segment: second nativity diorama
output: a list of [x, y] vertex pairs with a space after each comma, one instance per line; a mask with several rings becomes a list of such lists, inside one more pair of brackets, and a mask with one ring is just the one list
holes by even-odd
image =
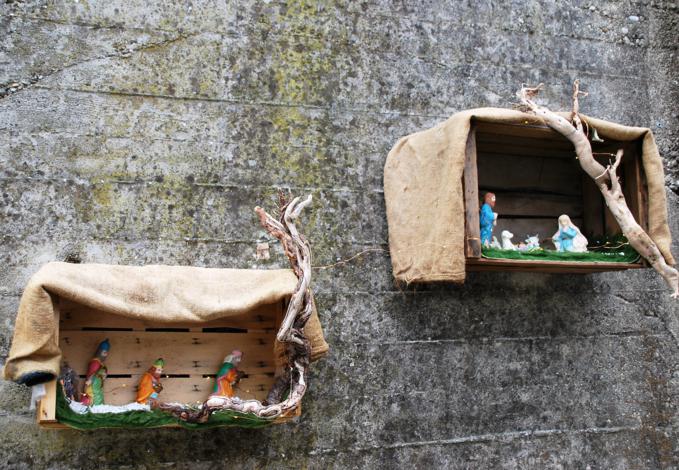
[[669, 285], [674, 296], [679, 295], [679, 279], [670, 250], [671, 240], [668, 224], [662, 163], [651, 130], [644, 128], [624, 126], [579, 114], [579, 99], [583, 95], [576, 80], [573, 90], [573, 110], [566, 113], [555, 113], [535, 103], [539, 88], [522, 87], [518, 94], [519, 110], [481, 108], [460, 112], [433, 128], [404, 137], [394, 146], [387, 159], [384, 179], [391, 258], [395, 278], [405, 284], [437, 281], [463, 282], [468, 271], [523, 271], [585, 273], [652, 266]]
[[254, 428], [282, 422], [300, 414], [310, 362], [323, 356], [329, 350], [322, 333], [310, 287], [310, 249], [307, 240], [296, 230], [295, 220], [312, 199], [282, 201], [279, 220], [256, 208], [261, 223], [270, 234], [279, 239], [292, 269], [218, 269], [183, 266], [119, 266], [88, 264], [48, 263], [30, 279], [21, 300], [12, 345], [4, 371], [5, 378], [34, 387], [34, 393], [44, 387], [38, 406], [38, 421], [43, 427], [88, 429], [118, 427], [155, 427], [159, 426], [208, 427], [231, 425]]
[[[512, 268], [528, 268], [547, 271], [602, 271], [643, 267], [642, 258], [631, 246], [608, 208], [594, 181], [581, 169], [571, 142], [554, 130], [533, 121], [519, 124], [488, 122], [482, 118], [472, 120], [465, 158], [477, 163], [467, 166], [463, 182], [471, 187], [465, 197], [466, 243], [467, 262], [469, 270]], [[641, 159], [641, 140], [626, 142], [611, 138], [601, 139], [595, 127], [591, 127], [591, 143], [595, 158], [604, 163], [615, 158], [616, 149], [625, 148], [625, 159], [619, 171], [626, 200], [641, 226], [648, 227], [647, 212], [644, 207], [647, 196], [647, 187]], [[474, 197], [472, 187], [478, 188]]]

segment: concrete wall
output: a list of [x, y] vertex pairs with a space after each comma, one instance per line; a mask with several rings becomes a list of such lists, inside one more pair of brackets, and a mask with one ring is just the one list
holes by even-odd
[[[388, 1], [327, 3], [204, 0], [6, 1], [0, 4], [0, 172], [1, 190], [0, 356], [6, 357], [21, 288], [42, 263], [72, 256], [87, 262], [130, 264], [166, 263], [219, 267], [284, 267], [287, 263], [277, 244], [271, 261], [255, 261], [255, 244], [265, 238], [251, 209], [256, 204], [272, 207], [279, 187], [314, 195], [316, 201], [304, 227], [313, 244], [316, 265], [326, 265], [369, 248], [389, 248], [381, 180], [385, 155], [400, 136], [432, 126], [459, 110], [483, 105], [510, 107], [520, 83], [545, 82], [544, 105], [568, 110], [571, 81], [578, 76], [590, 96], [581, 103], [585, 113], [627, 124], [652, 127], [665, 158], [672, 233], [679, 239], [679, 143], [678, 4], [667, 1], [510, 1]], [[295, 423], [263, 430], [51, 432], [36, 428], [25, 388], [0, 381], [0, 466], [12, 468], [377, 468], [671, 468], [679, 465], [679, 309], [658, 277], [649, 271], [584, 276], [472, 274], [464, 287], [440, 286], [401, 292], [393, 286], [388, 253], [376, 250], [344, 266], [315, 271], [315, 291], [332, 354], [314, 367], [302, 417]]]

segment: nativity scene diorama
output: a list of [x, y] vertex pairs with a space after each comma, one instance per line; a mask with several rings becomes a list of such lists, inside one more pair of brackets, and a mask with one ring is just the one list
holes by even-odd
[[[532, 235], [527, 234], [525, 240], [515, 244], [513, 240], [514, 234], [506, 229], [501, 231], [501, 243], [493, 233], [498, 221], [499, 214], [493, 211], [496, 201], [496, 197], [494, 193], [489, 192], [485, 194], [479, 217], [482, 252], [487, 258], [539, 259], [594, 261], [633, 262], [639, 259], [638, 253], [631, 248], [624, 250], [628, 243], [618, 242], [615, 247], [607, 245], [588, 248], [588, 240], [567, 214], [563, 214], [558, 217], [557, 230], [550, 238], [541, 239], [539, 233]], [[572, 256], [573, 253], [581, 253], [581, 256]]]
[[279, 240], [292, 269], [222, 269], [185, 266], [121, 266], [51, 262], [41, 268], [30, 280], [21, 299], [12, 345], [4, 370], [4, 378], [33, 387], [38, 400], [38, 422], [42, 427], [87, 429], [174, 426], [193, 428], [224, 426], [259, 427], [285, 422], [300, 414], [310, 364], [328, 352], [310, 286], [311, 272], [309, 243], [296, 227], [296, 220], [311, 201], [310, 197], [280, 202], [280, 217], [275, 219], [258, 206], [255, 210], [264, 229]]
[[432, 128], [401, 138], [390, 151], [384, 168], [384, 188], [393, 276], [401, 284], [440, 282], [462, 283], [469, 271], [523, 271], [555, 273], [589, 273], [651, 267], [666, 281], [673, 297], [679, 297], [679, 276], [670, 250], [671, 238], [668, 222], [662, 162], [651, 129], [626, 126], [586, 116], [579, 111], [579, 99], [585, 95], [576, 79], [573, 86], [572, 109], [568, 112], [553, 112], [536, 102], [541, 87], [520, 87], [516, 109], [481, 108], [462, 111]]

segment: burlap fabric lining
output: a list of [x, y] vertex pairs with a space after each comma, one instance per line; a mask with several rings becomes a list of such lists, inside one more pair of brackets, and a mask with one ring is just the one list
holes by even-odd
[[[168, 325], [175, 323], [200, 323], [245, 313], [258, 306], [277, 302], [292, 295], [298, 280], [291, 270], [253, 270], [219, 269], [177, 266], [119, 266], [96, 264], [74, 264], [55, 262], [43, 266], [29, 281], [21, 298], [10, 352], [4, 368], [4, 378], [31, 385], [37, 383], [32, 378], [39, 377], [38, 382], [47, 380], [59, 374], [61, 354], [58, 342], [59, 304], [62, 299], [78, 303], [101, 313], [118, 315]], [[315, 309], [305, 328], [312, 347], [312, 361], [321, 357], [329, 350]], [[278, 357], [282, 349], [278, 344], [275, 348]]]
[[[513, 110], [494, 108], [478, 108], [458, 113], [433, 128], [401, 138], [389, 153], [384, 169], [384, 192], [386, 204], [391, 259], [394, 277], [399, 281], [410, 283], [443, 281], [461, 283], [465, 280], [465, 259], [464, 242], [465, 212], [462, 179], [467, 141], [472, 119], [488, 122], [515, 124], [525, 123], [545, 124], [539, 117]], [[649, 233], [668, 263], [674, 265], [674, 259], [670, 253], [671, 237], [667, 221], [666, 197], [662, 162], [652, 132], [646, 128], [625, 126], [581, 115], [586, 122], [597, 129], [599, 136], [605, 139], [628, 141], [643, 139], [642, 158], [648, 186], [649, 222]], [[571, 113], [559, 113], [567, 118]]]

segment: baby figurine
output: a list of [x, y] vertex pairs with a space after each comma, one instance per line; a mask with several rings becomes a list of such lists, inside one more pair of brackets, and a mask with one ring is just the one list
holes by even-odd
[[527, 236], [525, 242], [521, 242], [518, 247], [519, 251], [531, 251], [536, 250], [540, 248], [539, 239], [539, 235], [537, 234], [532, 236]]

